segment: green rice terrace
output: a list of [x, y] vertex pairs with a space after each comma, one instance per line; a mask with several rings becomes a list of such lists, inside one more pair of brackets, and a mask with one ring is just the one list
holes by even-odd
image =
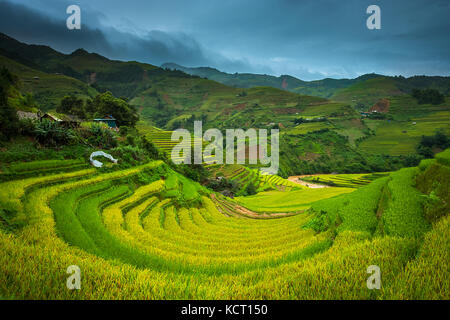
[[300, 176], [299, 179], [308, 182], [310, 182], [332, 186], [354, 188], [358, 188], [368, 184], [374, 180], [384, 176], [388, 176], [388, 173], [372, 173], [370, 174], [336, 174], [320, 175]]
[[[0, 219], [0, 295], [7, 297], [34, 299], [360, 299], [449, 299], [450, 283], [448, 270], [450, 234], [449, 198], [450, 154], [448, 149], [433, 159], [422, 161], [420, 165], [377, 176], [345, 176], [342, 181], [357, 184], [358, 188], [348, 186], [312, 189], [299, 185], [289, 190], [276, 190], [261, 192], [254, 196], [231, 199], [214, 192], [174, 171], [161, 160], [127, 169], [86, 167], [81, 160], [40, 161], [5, 166], [1, 174]], [[66, 287], [66, 268], [76, 264], [83, 271], [82, 290], [69, 291]], [[368, 265], [378, 265], [383, 273], [381, 290], [368, 290], [366, 286]], [[292, 186], [275, 176], [260, 180], [259, 184]], [[255, 171], [238, 169], [233, 173], [235, 177], [246, 174], [252, 183], [257, 183]], [[339, 182], [339, 175], [334, 175], [331, 180]]]

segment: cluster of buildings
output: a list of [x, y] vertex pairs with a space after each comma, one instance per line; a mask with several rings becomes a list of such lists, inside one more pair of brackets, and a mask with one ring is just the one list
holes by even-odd
[[[57, 122], [63, 126], [70, 128], [77, 128], [81, 125], [81, 121], [78, 117], [69, 115], [63, 115], [58, 117], [53, 114], [49, 113], [41, 113], [39, 110], [37, 113], [21, 111], [17, 111], [17, 115], [19, 119], [28, 119], [41, 121], [42, 119], [46, 119], [53, 122]], [[102, 123], [106, 124], [111, 129], [117, 130], [117, 126], [116, 119], [110, 115], [100, 118], [92, 119], [93, 122]]]

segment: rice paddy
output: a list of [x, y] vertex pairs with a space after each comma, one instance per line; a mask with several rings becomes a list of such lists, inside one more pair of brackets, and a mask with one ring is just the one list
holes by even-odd
[[358, 188], [368, 184], [376, 179], [380, 178], [389, 174], [390, 173], [372, 173], [368, 174], [331, 174], [319, 175], [303, 176], [299, 179], [309, 182], [328, 185], [332, 186], [350, 188]]
[[[231, 199], [217, 194], [173, 171], [160, 160], [137, 167], [121, 170], [74, 169], [78, 161], [29, 163], [9, 169], [29, 174], [1, 182], [0, 267], [0, 294], [4, 297], [35, 299], [389, 299], [399, 297], [405, 299], [450, 298], [448, 271], [443, 262], [449, 260], [449, 220], [447, 215], [432, 225], [424, 219], [421, 192], [413, 186], [419, 169], [411, 168], [389, 174], [359, 188], [334, 187], [318, 189], [303, 188], [262, 192], [254, 196]], [[370, 290], [366, 288], [367, 266], [377, 264], [382, 270], [383, 284], [381, 290]], [[74, 291], [66, 289], [66, 268], [71, 265], [78, 265], [82, 272], [82, 288]], [[258, 183], [276, 183], [285, 179], [274, 176]], [[256, 176], [257, 170], [245, 168], [249, 172]], [[433, 164], [445, 167], [445, 160]], [[415, 286], [430, 281], [430, 286]]]

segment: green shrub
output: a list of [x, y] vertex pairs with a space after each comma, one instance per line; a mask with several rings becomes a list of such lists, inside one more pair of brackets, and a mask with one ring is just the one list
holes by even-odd
[[37, 141], [41, 144], [47, 146], [56, 147], [72, 143], [75, 139], [75, 135], [71, 129], [67, 129], [61, 126], [57, 122], [53, 122], [46, 119], [44, 119], [41, 121], [36, 123], [34, 134]]
[[248, 196], [253, 195], [255, 195], [257, 192], [257, 190], [254, 184], [253, 183], [249, 183], [246, 188], [245, 191]]
[[164, 153], [159, 150], [153, 142], [149, 140], [145, 137], [142, 137], [140, 142], [140, 146], [145, 150], [150, 157], [151, 159], [160, 160], [167, 160], [167, 159]]
[[21, 119], [19, 122], [19, 133], [22, 135], [28, 136], [32, 136], [34, 134], [36, 127], [36, 122], [30, 119]]
[[[450, 167], [439, 162], [435, 161], [431, 162], [429, 165], [417, 175], [416, 181], [417, 187], [424, 195], [422, 196], [424, 203], [424, 215], [428, 221], [434, 223], [450, 211]], [[441, 159], [446, 159], [444, 153], [441, 153]]]
[[425, 159], [421, 160], [421, 161], [418, 166], [421, 171], [423, 171], [427, 169], [431, 164], [436, 162], [436, 160], [434, 159]]
[[135, 137], [133, 135], [129, 134], [126, 137], [126, 142], [128, 145], [135, 146]]
[[122, 145], [116, 148], [115, 148], [110, 151], [113, 156], [118, 160], [120, 167], [125, 168], [144, 163], [150, 160], [146, 154], [145, 151], [137, 147], [129, 145]]
[[106, 126], [102, 124], [93, 124], [89, 127], [85, 128], [80, 128], [76, 131], [82, 139], [84, 139], [89, 145], [103, 149], [108, 149], [116, 147], [118, 145], [115, 132], [110, 129]]

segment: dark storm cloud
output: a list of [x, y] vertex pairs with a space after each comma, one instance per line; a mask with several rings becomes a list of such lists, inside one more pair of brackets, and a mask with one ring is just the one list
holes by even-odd
[[[157, 64], [170, 61], [189, 66], [211, 66], [229, 72], [250, 72], [276, 74], [290, 74], [306, 80], [328, 77], [354, 77], [364, 73], [373, 72], [394, 75], [434, 74], [450, 75], [450, 39], [447, 34], [450, 29], [450, 0], [350, 0], [341, 1], [329, 0], [229, 0], [225, 1], [207, 0], [168, 0], [164, 1], [144, 0], [115, 1], [109, 0], [81, 0], [69, 2], [82, 6], [84, 27], [91, 27], [78, 35], [78, 44], [74, 43], [75, 35], [65, 30], [53, 31], [52, 27], [64, 25], [61, 13], [65, 13], [68, 2], [53, 0], [9, 0], [39, 11], [38, 17], [33, 18], [30, 12], [27, 19], [13, 20], [2, 12], [0, 26], [2, 31], [6, 28], [17, 33], [22, 30], [19, 38], [31, 42], [46, 42], [59, 49], [70, 50], [82, 46], [91, 51], [98, 51], [112, 58], [142, 61]], [[381, 7], [382, 29], [373, 31], [366, 29], [366, 7], [374, 3]], [[34, 30], [43, 23], [53, 25], [44, 32]]]
[[[18, 4], [5, 1], [0, 1], [0, 31], [21, 41], [29, 43], [49, 45], [55, 49], [65, 53], [69, 53], [79, 48], [105, 55], [112, 59], [131, 60], [136, 60], [159, 65], [166, 62], [171, 61], [187, 65], [210, 65], [214, 63], [206, 57], [200, 44], [193, 38], [181, 32], [166, 32], [158, 30], [153, 30], [141, 35], [132, 34], [120, 31], [111, 26], [105, 26], [100, 23], [102, 16], [100, 12], [91, 11], [89, 16], [85, 17], [82, 10], [82, 30], [67, 30], [65, 20], [68, 16], [64, 11], [70, 3], [63, 1], [54, 2], [52, 8], [59, 7], [59, 10], [50, 10], [48, 14], [36, 8], [29, 8], [22, 4]], [[241, 68], [239, 60], [235, 62], [219, 56], [218, 60], [222, 59]], [[60, 12], [60, 18], [49, 14], [53, 12]]]
[[20, 4], [15, 4], [4, 1], [0, 2], [0, 31], [21, 41], [29, 43], [50, 45], [56, 49], [65, 52], [70, 52], [83, 46], [91, 50], [111, 53], [111, 49], [103, 33], [97, 29], [84, 28], [76, 32], [72, 32], [67, 29], [65, 25], [65, 20], [58, 20], [39, 13]]
[[[446, 3], [439, 1], [348, 1], [273, 1], [258, 7], [255, 2], [249, 2], [254, 5], [253, 9], [242, 7], [233, 14], [225, 12], [215, 24], [219, 30], [227, 27], [226, 39], [255, 56], [262, 51], [266, 57], [275, 57], [283, 63], [272, 64], [274, 69], [283, 68], [281, 72], [288, 72], [291, 67], [297, 75], [302, 71], [296, 71], [297, 66], [302, 66], [310, 71], [335, 76], [354, 76], [362, 73], [371, 72], [412, 75], [417, 73], [438, 74], [449, 74], [449, 38], [447, 34], [450, 26], [448, 16], [450, 12]], [[366, 8], [374, 2], [381, 7], [382, 29], [374, 31], [366, 29]], [[252, 36], [247, 38], [239, 37], [239, 28], [246, 22], [246, 32]]]

